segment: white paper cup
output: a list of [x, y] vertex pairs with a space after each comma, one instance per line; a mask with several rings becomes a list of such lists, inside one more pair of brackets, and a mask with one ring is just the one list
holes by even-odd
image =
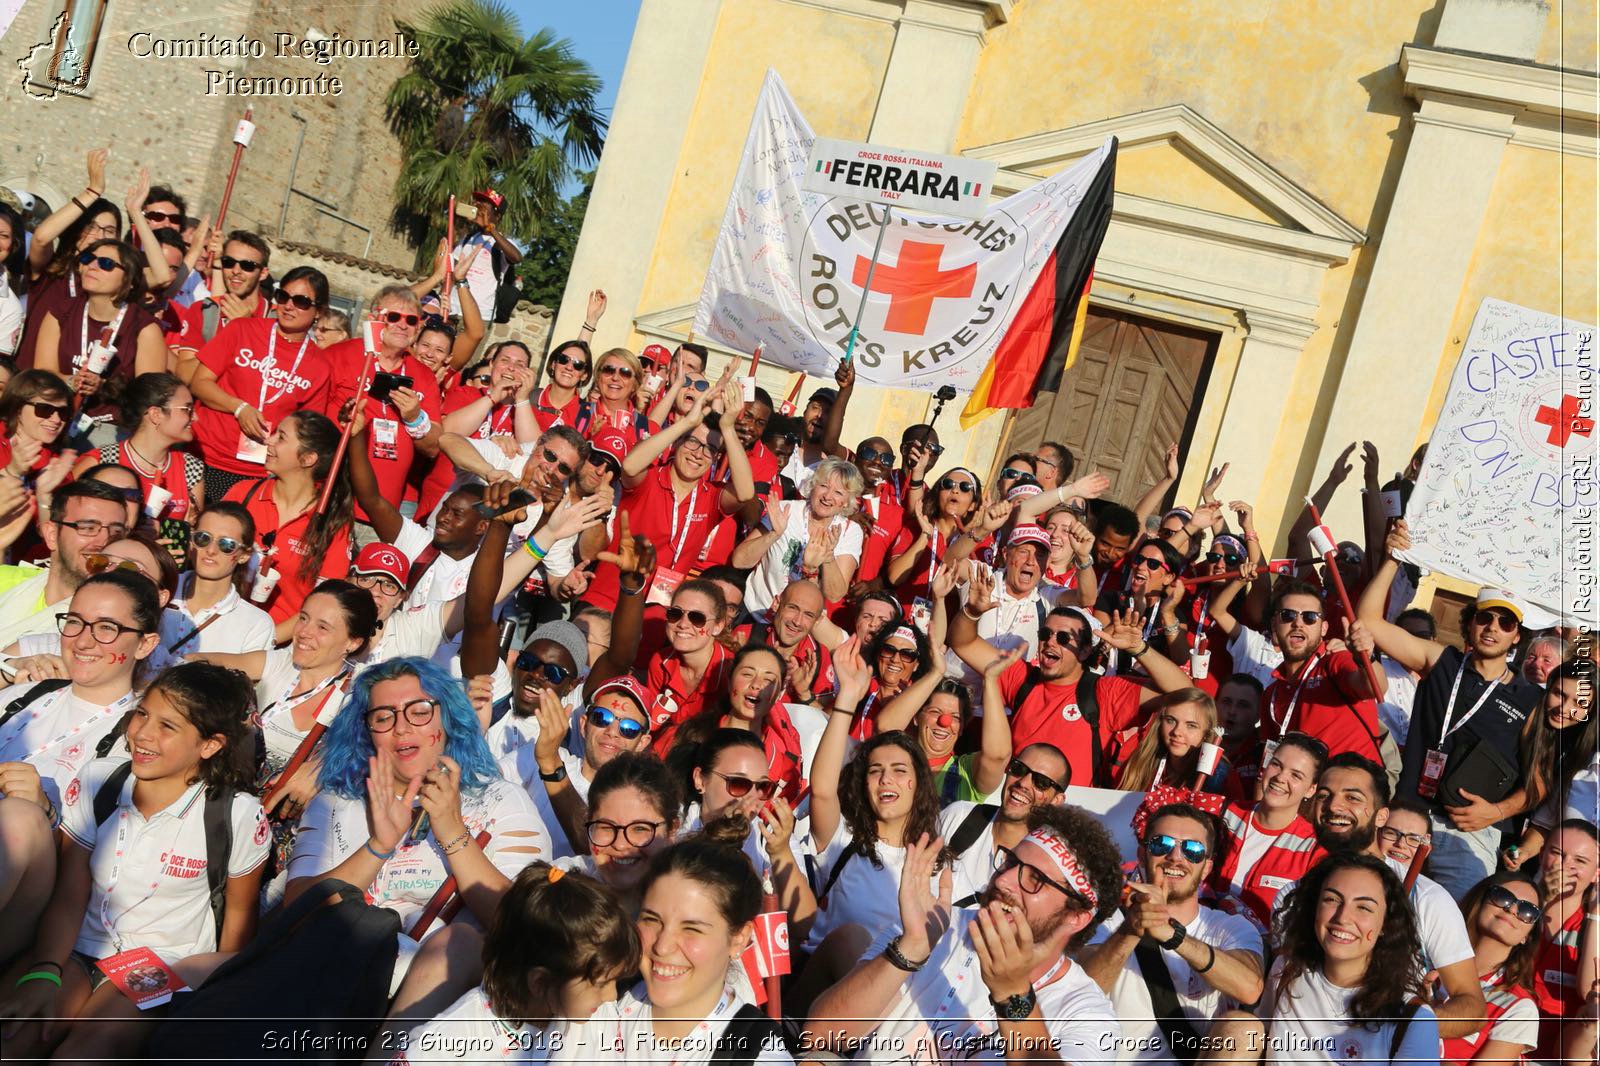
[[88, 371], [97, 375], [103, 375], [108, 368], [115, 355], [115, 349], [108, 345], [92, 344], [85, 360], [85, 367]]
[[161, 486], [152, 486], [149, 490], [145, 505], [145, 513], [152, 518], [158, 518], [172, 500], [172, 492]]
[[275, 569], [268, 569], [260, 572], [253, 584], [250, 599], [256, 603], [264, 603], [271, 595], [279, 579], [279, 572]]

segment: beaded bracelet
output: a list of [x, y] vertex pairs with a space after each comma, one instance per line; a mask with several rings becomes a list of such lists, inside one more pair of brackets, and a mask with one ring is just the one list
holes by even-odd
[[462, 833], [441, 845], [441, 851], [447, 856], [451, 855], [464, 848], [470, 839], [470, 832], [464, 830]]

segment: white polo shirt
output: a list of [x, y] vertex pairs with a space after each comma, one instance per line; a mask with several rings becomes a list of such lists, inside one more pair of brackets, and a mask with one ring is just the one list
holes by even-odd
[[[67, 685], [32, 701], [0, 729], [0, 762], [27, 762], [37, 770], [45, 796], [60, 810], [63, 790], [93, 757], [96, 746], [115, 726], [136, 701], [131, 692], [109, 706], [89, 702], [75, 694], [73, 686]], [[32, 682], [0, 689], [0, 712], [30, 691], [36, 684]]]
[[160, 643], [156, 653], [178, 662], [185, 655], [197, 652], [222, 652], [239, 654], [270, 649], [275, 641], [275, 626], [269, 614], [246, 600], [232, 587], [219, 603], [193, 614], [187, 606], [187, 594], [191, 592], [195, 578], [192, 572], [180, 576], [177, 593], [163, 613], [160, 626]]
[[[91, 760], [68, 786], [61, 809], [63, 829], [75, 844], [91, 852], [92, 891], [74, 949], [97, 960], [138, 946], [151, 949], [169, 964], [188, 956], [217, 950], [217, 932], [211, 911], [204, 818], [204, 784], [191, 785], [174, 803], [147, 819], [133, 803], [133, 775], [122, 786], [117, 809], [100, 826], [94, 823], [94, 798], [107, 777], [128, 759], [110, 757]], [[228, 877], [244, 876], [260, 866], [270, 851], [270, 827], [257, 797], [238, 792], [231, 802], [232, 847], [228, 860]]]
[[[309, 731], [297, 729], [293, 720], [293, 710], [303, 704], [309, 703], [314, 707], [321, 704], [325, 695], [330, 703], [342, 707], [349, 700], [349, 693], [344, 691], [339, 682], [330, 682], [326, 688], [318, 687], [294, 699], [289, 696], [299, 684], [300, 671], [293, 665], [292, 645], [267, 651], [262, 677], [255, 687], [262, 735], [265, 745], [267, 769], [274, 774], [283, 769]], [[335, 689], [332, 695], [328, 695], [329, 688]]]

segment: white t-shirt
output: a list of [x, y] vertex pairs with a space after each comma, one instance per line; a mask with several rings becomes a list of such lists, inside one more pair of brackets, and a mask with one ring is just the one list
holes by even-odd
[[[520, 787], [527, 793], [549, 833], [550, 845], [548, 850], [552, 859], [560, 859], [574, 854], [574, 848], [564, 832], [544, 784], [539, 775], [534, 743], [530, 742], [520, 746], [499, 758], [499, 768], [507, 781]], [[581, 800], [586, 803], [590, 783], [581, 773], [581, 761], [562, 749], [559, 754], [570, 784]]]
[[[488, 234], [481, 231], [459, 241], [453, 253], [454, 262], [460, 264], [472, 257], [471, 265], [467, 267], [464, 282], [485, 322], [493, 321], [497, 286], [493, 265], [493, 251], [496, 241]], [[459, 296], [452, 292], [451, 314], [461, 314]], [[507, 236], [501, 236], [523, 253], [527, 250], [521, 242]], [[473, 257], [474, 248], [478, 253]]]
[[1530, 818], [1533, 824], [1548, 830], [1567, 818], [1581, 818], [1593, 822], [1600, 811], [1600, 751], [1597, 751], [1587, 766], [1577, 771], [1565, 793], [1553, 793]]
[[13, 356], [18, 350], [24, 323], [24, 314], [22, 305], [16, 294], [11, 290], [7, 273], [0, 269], [0, 355]]
[[[805, 946], [807, 952], [814, 951], [832, 930], [846, 923], [855, 923], [873, 931], [889, 928], [900, 931], [898, 895], [900, 877], [906, 849], [887, 845], [879, 841], [875, 847], [882, 864], [876, 867], [865, 854], [853, 854], [828, 892], [825, 905], [817, 912]], [[815, 838], [810, 836], [810, 844], [817, 856], [817, 879], [814, 887], [820, 891], [853, 838], [842, 816], [833, 837], [818, 851]], [[937, 895], [937, 876], [930, 879], [933, 890]]]
[[[93, 757], [96, 745], [112, 730], [135, 701], [132, 693], [109, 705], [93, 704], [76, 695], [70, 684], [33, 700], [0, 729], [0, 762], [28, 762], [39, 773], [43, 794], [60, 810], [63, 791]], [[35, 682], [0, 689], [0, 712], [32, 690]]]
[[[1424, 958], [1424, 970], [1441, 968], [1461, 961], [1474, 959], [1475, 955], [1459, 905], [1446, 888], [1424, 875], [1418, 875], [1411, 896]], [[1385, 859], [1402, 880], [1406, 875], [1406, 866], [1393, 860]]]
[[[995, 606], [983, 614], [976, 623], [977, 634], [997, 650], [1004, 653], [1020, 646], [1026, 648], [1025, 656], [1028, 662], [1036, 659], [1038, 652], [1038, 635], [1043, 619], [1053, 607], [1060, 592], [1058, 588], [1041, 584], [1022, 597], [1013, 596], [1006, 585], [1003, 567], [993, 568]], [[958, 678], [967, 684], [972, 696], [974, 716], [983, 715], [984, 677], [952, 651], [946, 650], [945, 676]], [[968, 602], [969, 585], [961, 588], [959, 594], [962, 607]]]
[[1417, 688], [1417, 680], [1406, 667], [1386, 657], [1381, 657], [1380, 662], [1387, 681], [1385, 699], [1377, 705], [1378, 715], [1381, 722], [1402, 749], [1408, 736], [1413, 704]]
[[[503, 780], [493, 781], [478, 794], [462, 793], [462, 817], [471, 835], [487, 829], [492, 836], [485, 850], [488, 859], [511, 880], [530, 862], [550, 859], [551, 836], [526, 793]], [[289, 880], [324, 875], [366, 844], [370, 837], [365, 798], [345, 798], [324, 790], [314, 797], [301, 818], [299, 831], [286, 868]], [[402, 843], [394, 857], [386, 861], [366, 893], [372, 904], [397, 911], [405, 928], [416, 919], [450, 873], [448, 862], [432, 832], [419, 844]], [[430, 933], [441, 927], [436, 923]]]
[[1264, 688], [1274, 682], [1273, 672], [1283, 661], [1282, 652], [1272, 644], [1265, 635], [1239, 622], [1228, 643], [1227, 650], [1232, 658], [1234, 671], [1248, 674], [1256, 678]]
[[[971, 939], [978, 911], [968, 907], [955, 912], [950, 929], [937, 944], [922, 969], [907, 976], [898, 999], [892, 1003], [868, 1048], [857, 1056], [857, 1061], [880, 1063], [919, 1061], [1004, 1061], [1002, 1050], [985, 1039], [997, 1036], [998, 1021]], [[1068, 1064], [1115, 1062], [1121, 1026], [1110, 1000], [1081, 967], [1065, 958], [1033, 984], [1040, 1013], [1049, 1034], [1057, 1043], [1061, 1061]], [[878, 956], [899, 927], [879, 934], [866, 957]]]
[[397, 1038], [398, 1049], [389, 1061], [391, 1066], [413, 1063], [511, 1062], [532, 1063], [546, 1062], [563, 1045], [566, 1023], [555, 1021], [549, 1031], [503, 1019], [495, 1014], [482, 987], [478, 986], [469, 991], [438, 1015]]
[[[952, 901], [961, 901], [972, 895], [980, 893], [986, 888], [999, 868], [1000, 858], [995, 848], [993, 833], [994, 818], [991, 818], [973, 844], [955, 858], [952, 871]], [[944, 808], [939, 815], [939, 834], [947, 845], [951, 845], [953, 836], [971, 811], [980, 804], [969, 801], [955, 801]]]
[[1359, 1066], [1366, 1063], [1413, 1063], [1438, 1062], [1440, 1051], [1437, 1022], [1431, 1007], [1418, 1007], [1392, 1060], [1389, 1051], [1397, 1023], [1387, 1022], [1374, 1029], [1352, 1022], [1347, 1011], [1355, 990], [1336, 987], [1318, 972], [1308, 972], [1287, 988], [1277, 988], [1284, 961], [1280, 958], [1274, 965], [1263, 1003], [1272, 1004], [1263, 1061], [1271, 1066], [1312, 1063], [1334, 1066]]
[[[1122, 1024], [1119, 1062], [1175, 1062], [1154, 1015], [1154, 1008], [1138, 957], [1132, 954], [1111, 989], [1110, 997]], [[1240, 1004], [1213, 987], [1176, 952], [1160, 951], [1176, 992], [1178, 1005], [1198, 1035], [1206, 1034], [1217, 1015]], [[1185, 924], [1188, 937], [1210, 945], [1219, 952], [1244, 949], [1264, 958], [1265, 946], [1261, 934], [1249, 919], [1202, 906], [1196, 919]], [[1124, 923], [1121, 910], [1114, 912], [1098, 929], [1090, 943], [1103, 943]]]
[[[716, 1043], [743, 1004], [731, 983], [709, 1016], [690, 1033], [672, 1045], [657, 1045], [654, 1036], [651, 1007], [646, 996], [645, 986], [641, 982], [614, 1004], [603, 1004], [587, 1022], [572, 1027], [565, 1035], [564, 1047], [550, 1058], [555, 1062], [579, 1064], [608, 1063], [642, 1063], [681, 1066], [710, 1062]], [[752, 1066], [792, 1066], [795, 1060], [780, 1043], [775, 1047], [763, 1047], [756, 1055]]]
[[[217, 931], [210, 904], [204, 819], [204, 784], [191, 785], [177, 801], [148, 819], [132, 803], [134, 780], [131, 773], [121, 788], [118, 808], [100, 826], [94, 823], [94, 798], [103, 783], [126, 758], [93, 759], [68, 786], [61, 809], [62, 828], [77, 845], [91, 852], [92, 894], [73, 949], [97, 959], [136, 947], [150, 948], [168, 964], [194, 954], [217, 950]], [[270, 829], [258, 798], [238, 792], [231, 803], [232, 846], [228, 862], [229, 877], [246, 875], [264, 863], [270, 849]]]
[[[780, 592], [792, 581], [800, 579], [800, 569], [804, 551], [809, 539], [809, 508], [805, 500], [786, 502], [787, 511], [783, 531], [771, 544], [748, 578], [745, 593], [745, 607], [751, 614], [769, 610]], [[858, 562], [862, 554], [863, 538], [861, 527], [845, 515], [837, 515], [830, 521], [830, 528], [838, 528], [840, 533], [834, 554], [836, 558], [849, 557]]]

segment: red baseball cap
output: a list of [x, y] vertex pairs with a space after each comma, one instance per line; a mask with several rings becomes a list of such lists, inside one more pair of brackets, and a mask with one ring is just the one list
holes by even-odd
[[369, 544], [361, 550], [351, 568], [352, 573], [389, 576], [403, 588], [408, 584], [410, 572], [410, 562], [406, 556], [393, 546], [386, 543], [377, 542]]
[[641, 361], [650, 361], [653, 367], [662, 367], [671, 359], [671, 353], [668, 348], [660, 344], [650, 344], [645, 347], [640, 354]]
[[623, 462], [630, 449], [626, 435], [613, 427], [608, 427], [597, 432], [590, 442], [591, 452], [598, 452], [613, 459], [615, 463], [616, 472], [620, 474]]
[[476, 192], [472, 195], [474, 200], [489, 204], [498, 210], [504, 206], [505, 198], [491, 187]]
[[594, 693], [591, 699], [591, 703], [607, 692], [619, 692], [635, 702], [647, 723], [650, 723], [650, 708], [653, 700], [648, 691], [637, 679], [630, 675], [622, 675], [603, 683]]

